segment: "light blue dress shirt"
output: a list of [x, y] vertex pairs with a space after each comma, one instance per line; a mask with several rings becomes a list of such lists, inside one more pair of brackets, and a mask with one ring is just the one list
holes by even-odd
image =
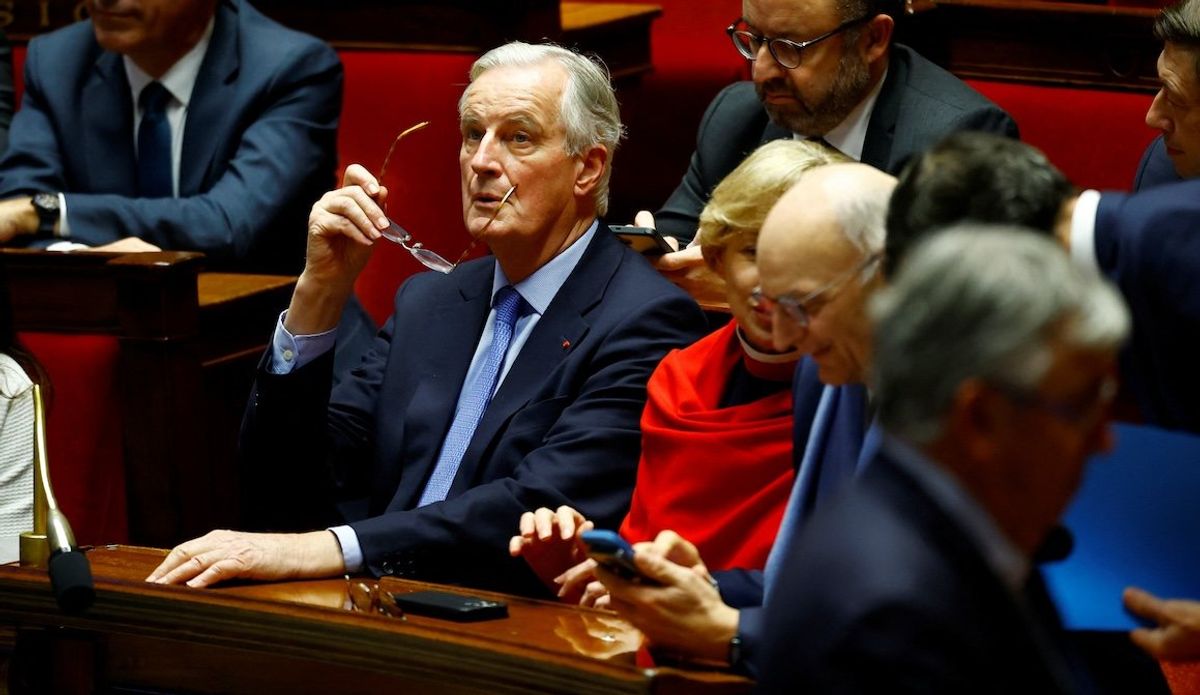
[[[591, 241], [598, 227], [598, 221], [594, 221], [585, 233], [569, 247], [550, 260], [525, 279], [513, 285], [533, 310], [517, 320], [505, 359], [496, 382], [497, 390], [538, 322], [578, 263]], [[272, 359], [267, 371], [276, 374], [286, 374], [308, 363], [334, 347], [336, 328], [319, 334], [304, 336], [293, 336], [283, 327], [286, 311], [281, 315], [276, 327], [272, 347]], [[346, 572], [358, 572], [363, 566], [362, 550], [356, 534], [350, 526], [345, 525], [330, 528], [340, 542]], [[489, 312], [485, 326], [470, 364], [459, 397], [477, 382], [487, 347], [492, 341], [495, 308]], [[511, 284], [498, 263], [495, 264], [491, 296], [505, 286]]]

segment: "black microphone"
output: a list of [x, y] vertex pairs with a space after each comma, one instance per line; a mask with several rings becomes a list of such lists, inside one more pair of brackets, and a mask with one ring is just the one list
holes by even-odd
[[70, 527], [65, 518], [58, 509], [50, 509], [48, 516], [47, 538], [50, 548], [48, 570], [55, 599], [62, 610], [68, 614], [79, 614], [91, 606], [95, 597], [94, 584], [89, 562], [85, 554], [74, 546], [74, 539]]
[[1033, 560], [1035, 564], [1042, 564], [1058, 562], [1066, 559], [1073, 552], [1074, 540], [1073, 535], [1069, 529], [1057, 523], [1048, 532], [1034, 553]]

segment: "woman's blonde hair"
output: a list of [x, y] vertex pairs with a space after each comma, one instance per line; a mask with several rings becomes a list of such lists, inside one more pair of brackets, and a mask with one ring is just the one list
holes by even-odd
[[725, 249], [735, 242], [756, 237], [769, 211], [780, 197], [795, 184], [803, 173], [818, 166], [851, 161], [839, 152], [816, 142], [792, 140], [777, 140], [760, 146], [715, 187], [709, 201], [701, 213], [697, 239], [706, 262], [714, 270]]

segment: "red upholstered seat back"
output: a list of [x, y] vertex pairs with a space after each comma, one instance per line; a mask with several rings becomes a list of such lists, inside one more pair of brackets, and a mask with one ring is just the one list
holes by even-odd
[[[432, 125], [403, 139], [394, 153], [384, 183], [390, 191], [389, 215], [413, 234], [417, 241], [453, 261], [471, 242], [462, 222], [458, 158], [460, 140], [457, 123], [457, 103], [466, 83], [473, 56], [464, 54], [343, 50], [339, 53], [345, 68], [345, 94], [339, 138], [340, 169], [357, 162], [377, 174], [393, 138], [404, 129], [420, 121], [430, 121]], [[356, 291], [365, 308], [379, 324], [390, 315], [393, 295], [406, 276], [424, 269], [408, 252], [386, 240], [380, 240], [369, 264], [357, 281]]]
[[80, 544], [123, 543], [128, 539], [122, 439], [122, 421], [117, 380], [118, 340], [111, 336], [22, 333], [19, 337], [46, 369], [53, 384], [54, 398], [48, 405], [47, 442], [52, 481], [58, 503], [69, 519]]
[[1022, 140], [1039, 148], [1073, 183], [1086, 188], [1126, 190], [1130, 188], [1137, 166], [1146, 147], [1158, 133], [1145, 125], [1144, 117], [1152, 99], [1151, 95], [1114, 91], [1047, 86], [969, 79], [969, 84], [1010, 113], [1020, 127]]

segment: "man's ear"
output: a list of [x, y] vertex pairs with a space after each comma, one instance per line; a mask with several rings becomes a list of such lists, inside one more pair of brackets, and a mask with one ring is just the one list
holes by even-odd
[[860, 41], [867, 63], [872, 64], [882, 59], [888, 53], [894, 28], [895, 19], [885, 14], [879, 14], [868, 21]]
[[955, 392], [947, 422], [955, 440], [964, 451], [970, 455], [971, 460], [981, 462], [988, 461], [994, 457], [997, 433], [1002, 431], [1002, 421], [1006, 416], [1005, 410], [1006, 402], [997, 397], [996, 392], [978, 379], [971, 379], [962, 383]]
[[590, 196], [599, 184], [607, 167], [609, 155], [607, 148], [602, 145], [593, 145], [580, 156], [578, 169], [575, 182], [575, 194], [579, 197]]

